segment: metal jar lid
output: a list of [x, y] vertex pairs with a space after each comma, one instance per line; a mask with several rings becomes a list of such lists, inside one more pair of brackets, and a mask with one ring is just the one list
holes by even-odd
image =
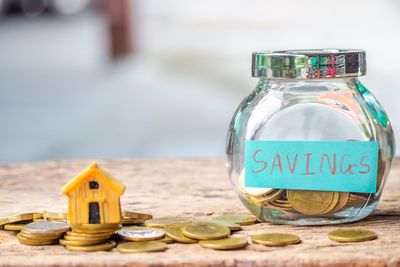
[[332, 78], [357, 77], [366, 74], [366, 55], [365, 51], [356, 49], [311, 49], [309, 50], [290, 50], [276, 51], [254, 52], [252, 55], [252, 77], [262, 77], [280, 79], [321, 79]]

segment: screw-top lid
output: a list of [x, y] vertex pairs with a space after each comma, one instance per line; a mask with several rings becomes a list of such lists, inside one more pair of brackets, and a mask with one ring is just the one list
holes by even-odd
[[290, 50], [276, 51], [254, 52], [252, 56], [252, 77], [261, 77], [281, 79], [321, 79], [332, 78], [357, 77], [366, 74], [366, 55], [365, 51], [357, 49], [311, 49], [309, 50]]

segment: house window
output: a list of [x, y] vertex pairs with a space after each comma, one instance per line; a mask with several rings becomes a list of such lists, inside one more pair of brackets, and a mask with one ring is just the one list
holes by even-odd
[[90, 181], [89, 184], [90, 189], [98, 189], [99, 187], [99, 186], [98, 182], [94, 181]]

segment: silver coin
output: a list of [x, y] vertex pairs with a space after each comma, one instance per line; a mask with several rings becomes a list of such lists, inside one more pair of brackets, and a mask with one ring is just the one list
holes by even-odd
[[163, 238], [165, 234], [163, 230], [156, 229], [148, 227], [143, 227], [137, 226], [139, 227], [129, 227], [129, 229], [122, 229], [117, 231], [116, 233], [122, 238], [126, 240], [135, 241], [142, 241], [159, 239]]
[[70, 230], [70, 226], [66, 223], [61, 221], [41, 221], [39, 222], [33, 222], [28, 224], [23, 228], [26, 232], [42, 234], [61, 233]]

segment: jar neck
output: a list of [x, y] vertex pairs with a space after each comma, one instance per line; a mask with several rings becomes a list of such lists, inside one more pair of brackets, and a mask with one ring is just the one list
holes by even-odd
[[260, 78], [258, 87], [263, 90], [289, 91], [296, 92], [310, 92], [310, 93], [322, 91], [345, 91], [352, 90], [356, 88], [356, 82], [360, 83], [359, 82], [358, 77], [351, 77], [347, 78], [321, 79], [280, 79]]

